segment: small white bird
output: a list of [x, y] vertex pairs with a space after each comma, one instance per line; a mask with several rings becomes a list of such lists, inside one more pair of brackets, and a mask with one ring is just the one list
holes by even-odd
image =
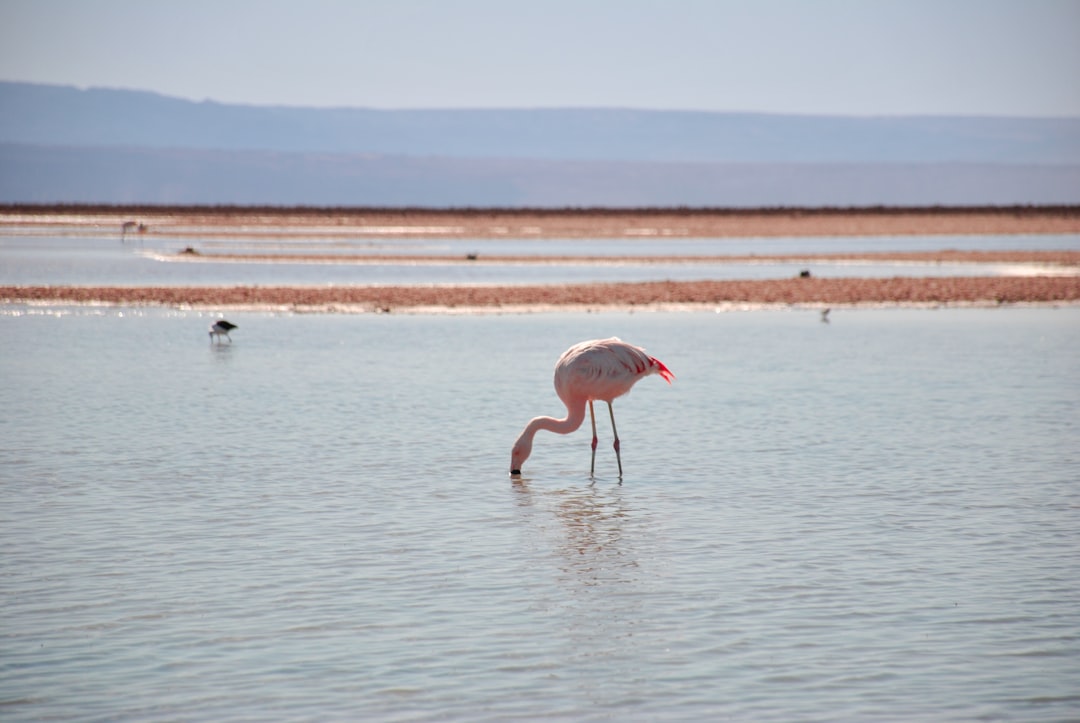
[[231, 338], [229, 335], [230, 330], [237, 328], [239, 327], [226, 320], [222, 319], [214, 323], [209, 330], [209, 335], [212, 342], [214, 341], [214, 336], [218, 337], [219, 343], [221, 336], [225, 336], [231, 344]]

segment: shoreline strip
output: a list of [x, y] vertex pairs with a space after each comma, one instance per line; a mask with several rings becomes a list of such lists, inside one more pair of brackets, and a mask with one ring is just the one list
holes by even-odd
[[110, 233], [135, 235], [190, 237], [259, 237], [468, 238], [622, 238], [626, 237], [739, 238], [776, 237], [1047, 234], [1080, 233], [1080, 205], [1026, 206], [795, 208], [476, 208], [349, 208], [206, 206], [137, 206], [0, 204], [0, 230], [30, 227], [94, 234]]
[[264, 287], [260, 286], [213, 287], [0, 286], [0, 304], [95, 304], [137, 306], [240, 308], [256, 307], [334, 311], [383, 312], [416, 309], [464, 309], [506, 312], [525, 308], [578, 309], [609, 308], [702, 308], [769, 305], [793, 306], [908, 305], [938, 306], [943, 305], [1071, 304], [1080, 302], [1080, 277], [1031, 276], [1032, 277], [989, 277], [797, 278], [793, 279], [675, 282], [671, 281], [510, 286], [433, 286]]

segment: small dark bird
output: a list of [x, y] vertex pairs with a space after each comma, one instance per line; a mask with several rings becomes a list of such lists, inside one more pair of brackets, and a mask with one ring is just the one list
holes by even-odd
[[823, 323], [829, 323], [829, 314], [831, 310], [830, 308], [825, 308], [819, 313], [821, 314], [820, 318]]
[[231, 338], [228, 333], [233, 329], [238, 328], [238, 326], [226, 320], [222, 319], [214, 323], [209, 330], [209, 335], [212, 342], [214, 341], [215, 335], [220, 343], [221, 336], [226, 337], [231, 344]]

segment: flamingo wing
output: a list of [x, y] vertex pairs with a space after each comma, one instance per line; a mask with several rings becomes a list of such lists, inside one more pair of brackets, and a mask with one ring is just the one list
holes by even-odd
[[555, 384], [559, 396], [565, 398], [564, 393], [583, 398], [609, 401], [628, 392], [639, 379], [651, 373], [658, 373], [670, 383], [673, 374], [662, 363], [645, 353], [643, 349], [614, 338], [584, 342], [570, 348], [560, 359], [556, 367]]

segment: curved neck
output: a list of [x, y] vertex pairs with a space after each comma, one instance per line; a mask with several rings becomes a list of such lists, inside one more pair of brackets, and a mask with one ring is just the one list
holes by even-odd
[[559, 434], [568, 434], [577, 430], [581, 425], [585, 417], [585, 403], [583, 399], [581, 402], [567, 406], [568, 413], [566, 418], [558, 419], [547, 416], [536, 417], [529, 421], [521, 436], [522, 440], [526, 438], [531, 441], [537, 431], [544, 430]]

